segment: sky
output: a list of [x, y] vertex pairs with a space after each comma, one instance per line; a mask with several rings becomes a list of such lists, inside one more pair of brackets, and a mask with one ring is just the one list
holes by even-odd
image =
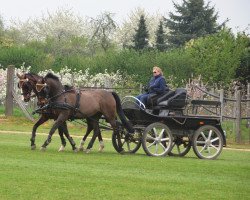
[[[4, 20], [4, 24], [9, 24], [10, 20], [18, 20], [25, 21], [30, 18], [39, 18], [48, 11], [52, 13], [60, 8], [72, 9], [72, 11], [78, 15], [85, 17], [95, 17], [106, 11], [108, 12], [115, 13], [114, 19], [119, 25], [128, 18], [129, 14], [137, 8], [139, 7], [145, 9], [146, 13], [153, 14], [159, 13], [167, 17], [169, 12], [175, 12], [172, 0], [102, 0], [0, 0], [0, 14]], [[246, 33], [250, 34], [250, 0], [210, 0], [210, 5], [215, 7], [215, 11], [219, 14], [218, 22], [221, 23], [227, 19], [231, 20], [226, 25], [232, 29], [234, 33], [240, 31], [246, 31]], [[173, 0], [178, 4], [184, 2], [181, 0]], [[209, 0], [205, 0], [206, 4]]]

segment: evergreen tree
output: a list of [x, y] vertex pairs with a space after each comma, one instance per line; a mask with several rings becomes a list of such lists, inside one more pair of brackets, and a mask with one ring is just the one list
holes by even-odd
[[160, 23], [157, 30], [156, 35], [156, 49], [162, 52], [166, 49], [165, 39], [163, 27], [163, 21], [160, 21]]
[[138, 29], [135, 30], [136, 32], [133, 38], [134, 45], [134, 49], [138, 51], [138, 50], [142, 50], [148, 48], [148, 40], [149, 36], [145, 21], [145, 19], [144, 15], [141, 15], [140, 18], [138, 26]]
[[169, 18], [170, 19], [166, 19], [166, 26], [170, 29], [170, 33], [167, 37], [168, 41], [171, 45], [173, 47], [184, 45], [185, 43], [191, 39], [193, 39], [218, 32], [224, 26], [227, 21], [224, 22], [220, 25], [217, 24], [218, 13], [215, 14], [214, 7], [210, 7], [210, 1], [205, 6], [204, 0], [184, 0], [182, 5], [174, 4], [175, 9], [178, 14], [176, 15], [171, 12], [170, 11]]

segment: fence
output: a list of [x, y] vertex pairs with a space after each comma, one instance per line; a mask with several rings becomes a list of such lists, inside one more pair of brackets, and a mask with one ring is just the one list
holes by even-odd
[[[235, 137], [236, 142], [238, 143], [242, 143], [242, 135], [241, 133], [242, 129], [241, 124], [242, 126], [242, 121], [243, 119], [246, 123], [246, 128], [248, 128], [249, 132], [248, 138], [248, 142], [250, 142], [250, 84], [247, 85], [247, 89], [243, 94], [243, 91], [238, 87], [236, 87], [233, 97], [226, 97], [225, 95], [225, 91], [222, 89], [218, 91], [217, 90], [217, 94], [215, 94], [215, 88], [210, 90], [214, 92], [208, 92], [204, 87], [197, 84], [193, 84], [191, 83], [187, 85], [187, 89], [189, 90], [189, 95], [191, 95], [191, 98], [195, 99], [206, 100], [210, 100], [210, 102], [215, 99], [215, 102], [219, 102], [220, 106], [220, 110], [219, 114], [221, 119], [221, 122], [225, 122], [227, 120], [234, 121]], [[210, 110], [206, 109], [206, 107], [204, 107], [198, 111], [201, 113], [209, 112], [213, 114], [218, 114]], [[196, 97], [195, 94], [192, 98], [192, 93], [196, 93]]]

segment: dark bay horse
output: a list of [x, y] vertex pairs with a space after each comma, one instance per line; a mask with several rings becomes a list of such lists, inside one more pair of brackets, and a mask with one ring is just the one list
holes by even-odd
[[[39, 98], [37, 89], [36, 88], [37, 81], [43, 78], [33, 73], [26, 73], [21, 75], [17, 74], [18, 79], [19, 77], [18, 87], [22, 90], [22, 94], [24, 98], [25, 103], [26, 102], [30, 101], [32, 91], [34, 92], [38, 99], [38, 106], [42, 106], [46, 103], [44, 98]], [[58, 117], [53, 114], [53, 113], [48, 110], [49, 111], [43, 112], [42, 112], [40, 117], [33, 127], [32, 131], [32, 135], [30, 140], [31, 142], [31, 148], [33, 151], [36, 147], [35, 143], [36, 131], [39, 126], [44, 123], [50, 119], [54, 119], [54, 120]], [[66, 141], [63, 135], [64, 133], [65, 135], [69, 141], [72, 147], [73, 151], [77, 151], [76, 145], [74, 141], [70, 136], [68, 130], [66, 122], [60, 126], [58, 127], [59, 137], [60, 135], [62, 145], [59, 149], [59, 151], [63, 151], [64, 150], [66, 145]]]
[[103, 114], [108, 123], [110, 123], [114, 131], [117, 131], [116, 112], [122, 122], [122, 123], [129, 133], [133, 133], [134, 131], [133, 127], [127, 121], [122, 109], [120, 99], [118, 95], [114, 92], [110, 92], [103, 90], [78, 90], [65, 91], [63, 86], [57, 77], [51, 73], [48, 73], [45, 77], [37, 82], [37, 91], [40, 91], [38, 95], [42, 96], [48, 100], [51, 109], [58, 117], [55, 122], [50, 131], [47, 139], [42, 146], [45, 148], [51, 141], [52, 136], [56, 129], [67, 120], [72, 118], [79, 119], [88, 118], [90, 124], [94, 130], [94, 134], [87, 148], [87, 151], [91, 149], [95, 140], [98, 135], [100, 135], [99, 120]]
[[[24, 98], [25, 103], [26, 102], [30, 101], [32, 90], [35, 94], [35, 95], [38, 99], [38, 106], [44, 106], [46, 103], [46, 99], [40, 95], [39, 97], [38, 93], [36, 84], [37, 84], [39, 80], [43, 79], [43, 77], [33, 73], [26, 73], [21, 75], [17, 74], [17, 76], [19, 79], [18, 87], [22, 89], [22, 94]], [[58, 115], [57, 117], [51, 110], [46, 110], [45, 112], [41, 112], [41, 117], [33, 127], [31, 141], [31, 149], [35, 149], [36, 147], [35, 143], [36, 131], [39, 126], [45, 122], [50, 119], [57, 119]], [[77, 152], [77, 148], [75, 147], [75, 143], [72, 138], [70, 136], [68, 131], [66, 121], [62, 126], [58, 127], [58, 129], [62, 144], [60, 148], [59, 147], [59, 151], [63, 151], [65, 149], [66, 143], [65, 138], [64, 140], [63, 133], [64, 133], [71, 145], [73, 150]], [[80, 152], [84, 150], [83, 144], [84, 146], [85, 141], [90, 133], [93, 129], [93, 127], [88, 118], [86, 118], [87, 125], [87, 129], [85, 134], [81, 141], [79, 148]], [[101, 134], [98, 137], [100, 145], [99, 149], [100, 153], [104, 149], [104, 145], [103, 140]], [[69, 90], [73, 88], [72, 87], [66, 86], [64, 86], [65, 90]]]

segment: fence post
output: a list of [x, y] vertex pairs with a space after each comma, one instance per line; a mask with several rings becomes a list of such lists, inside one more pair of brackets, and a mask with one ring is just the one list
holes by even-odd
[[[249, 101], [248, 100], [247, 103], [247, 117], [250, 117], [250, 100], [249, 100], [250, 98], [250, 83], [248, 83], [247, 88], [247, 98]], [[250, 128], [250, 119], [248, 119], [247, 122], [247, 127]], [[250, 139], [250, 134], [249, 136], [249, 141]]]
[[14, 80], [15, 66], [13, 65], [9, 65], [7, 69], [7, 84], [6, 93], [5, 110], [5, 116], [12, 116], [13, 114], [13, 97], [12, 92], [14, 85]]
[[221, 109], [220, 113], [221, 117], [221, 123], [223, 121], [224, 107], [224, 91], [222, 88], [220, 91], [220, 95]]
[[236, 142], [239, 143], [240, 143], [242, 138], [241, 137], [241, 127], [240, 129], [241, 121], [241, 90], [237, 90], [236, 97]]

